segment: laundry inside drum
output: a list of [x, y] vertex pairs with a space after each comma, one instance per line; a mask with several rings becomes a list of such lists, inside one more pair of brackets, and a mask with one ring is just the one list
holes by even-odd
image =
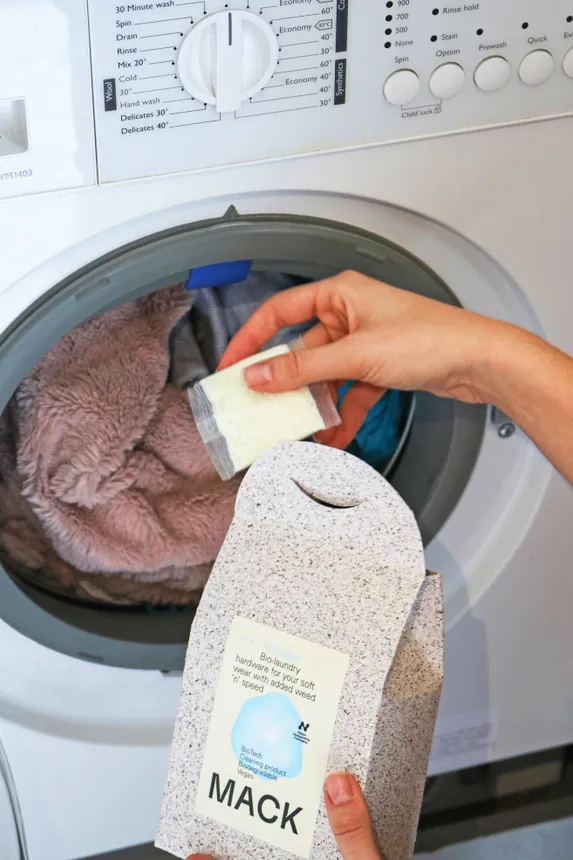
[[[0, 418], [0, 560], [6, 570], [29, 586], [64, 600], [109, 610], [157, 613], [187, 611], [196, 605], [231, 520], [240, 477], [224, 484], [217, 476], [195, 428], [185, 389], [215, 371], [229, 340], [267, 297], [306, 281], [291, 274], [253, 270], [241, 281], [189, 291], [183, 283], [149, 293], [79, 324], [50, 349], [23, 380]], [[348, 450], [391, 479], [406, 442], [416, 406], [410, 394], [389, 390], [372, 408]], [[267, 346], [289, 342], [305, 332], [313, 322], [283, 328]], [[347, 393], [350, 382], [339, 390], [339, 403]]]

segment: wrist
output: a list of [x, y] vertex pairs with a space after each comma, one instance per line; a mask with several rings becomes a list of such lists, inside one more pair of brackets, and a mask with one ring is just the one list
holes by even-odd
[[478, 348], [480, 353], [472, 367], [473, 386], [481, 402], [492, 404], [510, 416], [514, 410], [514, 401], [523, 394], [522, 389], [528, 384], [530, 368], [535, 369], [535, 358], [545, 345], [536, 335], [515, 326], [495, 320], [486, 320]]

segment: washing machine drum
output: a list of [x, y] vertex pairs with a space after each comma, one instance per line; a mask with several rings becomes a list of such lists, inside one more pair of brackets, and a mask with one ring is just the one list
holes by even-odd
[[[270, 287], [313, 281], [350, 268], [393, 285], [451, 304], [459, 304], [451, 289], [421, 261], [380, 237], [337, 223], [279, 216], [238, 217], [232, 210], [223, 221], [196, 223], [145, 238], [99, 260], [53, 287], [5, 332], [0, 342], [0, 363], [5, 370], [0, 381], [0, 409], [5, 410], [23, 378], [59, 339], [80, 323], [130, 301], [186, 280], [201, 267], [249, 261], [251, 270]], [[197, 602], [190, 598], [189, 602], [157, 606], [150, 600], [130, 599], [129, 589], [123, 591], [123, 600], [109, 600], [107, 595], [99, 597], [97, 587], [79, 592], [14, 561], [7, 546], [0, 546], [0, 616], [16, 629], [46, 646], [80, 658], [123, 667], [178, 670], [183, 666], [185, 647]], [[437, 535], [456, 505], [470, 477], [478, 455], [485, 423], [485, 409], [418, 393], [414, 395], [394, 393], [392, 416], [370, 414], [370, 433], [353, 444], [353, 450], [385, 474], [415, 513], [426, 545]], [[378, 455], [371, 449], [382, 421], [392, 421], [393, 443]]]

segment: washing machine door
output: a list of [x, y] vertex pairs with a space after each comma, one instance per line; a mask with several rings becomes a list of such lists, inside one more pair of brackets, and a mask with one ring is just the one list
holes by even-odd
[[28, 856], [25, 843], [23, 827], [16, 790], [5, 751], [0, 742], [0, 857], [4, 860], [27, 860]]
[[[70, 251], [75, 260], [59, 261], [59, 272], [71, 272], [52, 287], [40, 294], [0, 336], [0, 365], [7, 370], [0, 380], [0, 410], [33, 365], [61, 337], [80, 322], [134, 298], [187, 279], [191, 270], [214, 264], [248, 262], [254, 271], [286, 273], [311, 282], [350, 269], [419, 294], [531, 327], [530, 312], [510, 278], [469, 241], [421, 217], [372, 202], [345, 198], [339, 201], [306, 194], [301, 198], [278, 196], [276, 200], [257, 197], [236, 201], [247, 213], [243, 214], [229, 201], [190, 207], [188, 213], [173, 212], [177, 224], [162, 230], [172, 216], [164, 212], [153, 218]], [[511, 556], [504, 524], [522, 500], [534, 507], [541, 493], [523, 493], [523, 482], [532, 485], [531, 470], [539, 461], [519, 432], [504, 441], [483, 407], [417, 393], [412, 421], [390, 480], [415, 514], [427, 548], [427, 565], [443, 573], [450, 624], [466, 613], [477, 592], [485, 590], [503, 567], [498, 550]], [[0, 616], [19, 632], [55, 650], [99, 664], [139, 669], [182, 670], [193, 608], [176, 613], [110, 612], [47, 592], [18, 569], [3, 575], [0, 567]], [[491, 475], [495, 475], [499, 490], [492, 494]], [[112, 244], [107, 253], [100, 253], [109, 240]], [[529, 511], [518, 522], [528, 522]], [[491, 549], [496, 558], [484, 558]], [[327, 216], [339, 213], [339, 221]]]
[[[28, 309], [0, 339], [0, 365], [8, 370], [0, 381], [0, 410], [4, 406], [32, 364], [76, 324], [136, 297], [187, 280], [191, 271], [213, 265], [245, 263], [254, 271], [270, 276], [283, 273], [303, 282], [321, 279], [342, 271], [353, 269], [399, 287], [451, 304], [460, 303], [448, 284], [421, 259], [379, 234], [343, 222], [307, 216], [264, 213], [242, 216], [231, 206], [223, 217], [185, 222], [175, 229], [145, 235], [92, 262], [59, 283]], [[23, 634], [62, 652], [98, 663], [140, 669], [181, 670], [194, 607], [175, 612], [150, 614], [144, 606], [139, 612], [107, 610], [46, 589], [46, 582], [12, 564], [9, 577], [0, 575], [0, 616]], [[437, 398], [418, 392], [415, 397], [415, 409], [409, 409], [398, 431], [403, 440], [389, 478], [416, 516], [426, 546], [432, 541], [454, 511], [475, 468], [485, 429], [485, 408]]]

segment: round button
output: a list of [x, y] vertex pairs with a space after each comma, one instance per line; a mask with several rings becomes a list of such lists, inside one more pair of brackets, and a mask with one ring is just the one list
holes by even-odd
[[420, 87], [420, 82], [418, 77], [412, 70], [399, 70], [390, 75], [387, 79], [384, 85], [384, 95], [388, 102], [393, 105], [400, 106], [406, 105], [413, 101], [419, 93]]
[[563, 59], [563, 69], [565, 73], [568, 77], [573, 78], [573, 48], [568, 50]]
[[456, 96], [462, 90], [465, 80], [465, 73], [463, 69], [459, 64], [453, 63], [446, 63], [435, 69], [430, 78], [429, 84], [431, 92], [436, 98], [443, 99], [447, 99]]
[[546, 50], [534, 50], [525, 56], [521, 62], [519, 68], [519, 76], [524, 83], [531, 86], [538, 85], [547, 81], [553, 72], [554, 68], [554, 60], [552, 55]]
[[203, 18], [193, 27], [183, 41], [177, 59], [177, 69], [182, 85], [192, 96], [205, 103], [214, 105], [220, 113], [237, 111], [244, 102], [262, 89], [268, 82], [275, 70], [278, 60], [277, 38], [269, 24], [257, 15], [243, 10], [228, 10], [214, 13]]
[[475, 82], [479, 89], [485, 92], [494, 92], [502, 88], [508, 82], [510, 75], [510, 68], [509, 63], [502, 57], [494, 56], [484, 59], [477, 67], [474, 74]]

